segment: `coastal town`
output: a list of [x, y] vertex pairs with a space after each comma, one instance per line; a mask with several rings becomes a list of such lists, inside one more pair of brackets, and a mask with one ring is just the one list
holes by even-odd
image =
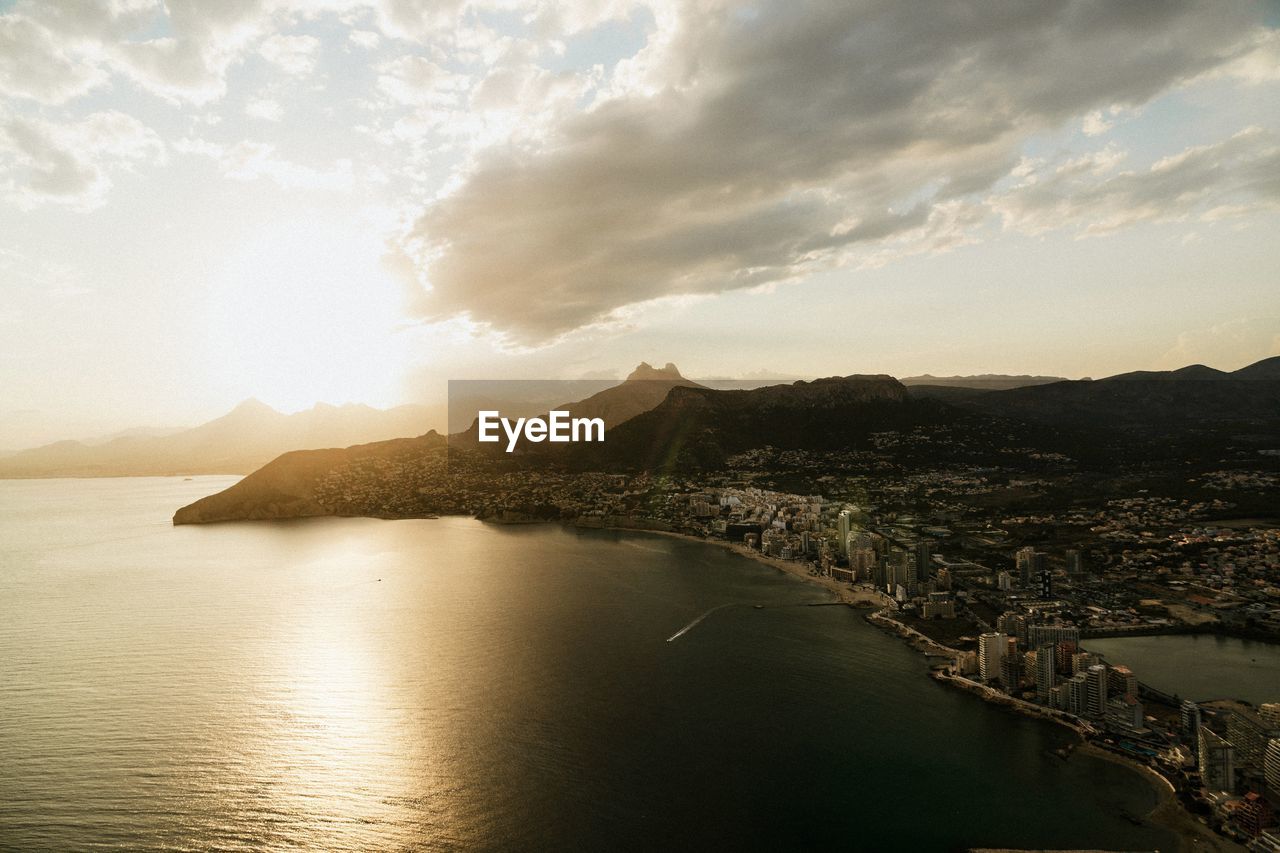
[[[1240, 490], [1274, 490], [1275, 481], [1225, 470], [1193, 476], [1176, 495], [1137, 487], [1132, 494], [1055, 501], [1054, 459], [1039, 460], [1048, 475], [978, 465], [902, 471], [873, 454], [819, 454], [763, 448], [733, 458], [725, 471], [699, 475], [522, 470], [459, 454], [401, 465], [384, 459], [332, 473], [318, 497], [338, 513], [398, 516], [454, 512], [502, 523], [557, 521], [577, 526], [659, 531], [718, 542], [826, 587], [847, 603], [870, 609], [868, 620], [911, 641], [928, 656], [932, 677], [1013, 709], [1070, 726], [1090, 750], [1144, 768], [1182, 805], [1181, 819], [1211, 837], [1258, 851], [1280, 851], [1280, 681], [1271, 702], [1193, 701], [1144, 682], [1142, 672], [1089, 650], [1090, 640], [1151, 634], [1216, 634], [1272, 641], [1280, 638], [1280, 528], [1239, 515]], [[883, 435], [886, 446], [902, 441]]]

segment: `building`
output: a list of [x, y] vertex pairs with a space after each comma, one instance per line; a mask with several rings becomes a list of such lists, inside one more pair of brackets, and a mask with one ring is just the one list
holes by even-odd
[[1211, 792], [1220, 791], [1233, 792], [1235, 787], [1235, 748], [1229, 741], [1221, 737], [1207, 727], [1201, 726], [1199, 732], [1199, 764], [1202, 788]]
[[931, 574], [932, 558], [932, 541], [929, 537], [922, 535], [915, 542], [913, 549], [915, 559], [917, 580], [922, 582], [928, 580]]
[[1263, 830], [1275, 825], [1275, 816], [1266, 799], [1256, 792], [1248, 792], [1236, 806], [1232, 814], [1233, 822], [1246, 834], [1251, 837], [1255, 837], [1261, 834]]
[[1280, 738], [1271, 738], [1264, 756], [1264, 778], [1267, 788], [1272, 792], [1273, 796], [1280, 797]]
[[1087, 704], [1087, 681], [1088, 677], [1086, 673], [1081, 673], [1072, 676], [1064, 682], [1063, 687], [1065, 691], [1065, 707], [1068, 712], [1077, 716], [1085, 716]]
[[999, 680], [1001, 673], [1001, 661], [1007, 650], [1007, 636], [996, 631], [980, 634], [978, 642], [978, 671], [981, 678], [989, 682]]
[[1269, 725], [1261, 716], [1239, 709], [1232, 709], [1227, 715], [1227, 738], [1236, 748], [1235, 758], [1237, 767], [1254, 770], [1262, 770], [1269, 739], [1280, 736], [1280, 730]]
[[1037, 701], [1048, 702], [1056, 682], [1055, 662], [1056, 650], [1052, 644], [1044, 644], [1037, 649], [1036, 688]]
[[1145, 710], [1143, 704], [1136, 697], [1128, 695], [1119, 695], [1107, 700], [1107, 722], [1112, 728], [1125, 732], [1137, 732], [1145, 730]]
[[1191, 700], [1182, 700], [1180, 707], [1180, 718], [1182, 734], [1187, 743], [1194, 747], [1198, 744], [1201, 721], [1200, 705]]
[[873, 579], [876, 560], [874, 549], [869, 546], [864, 547], [859, 545], [853, 548], [849, 555], [849, 561], [850, 567], [859, 580], [866, 580]]
[[1007, 645], [1006, 653], [1001, 660], [1001, 683], [1009, 693], [1016, 692], [1022, 683], [1022, 658], [1015, 653], [1010, 653]]
[[1027, 546], [1019, 549], [1015, 554], [1015, 569], [1021, 585], [1029, 588], [1033, 579], [1038, 576], [1037, 553], [1033, 547]]
[[1087, 671], [1090, 667], [1100, 662], [1096, 655], [1086, 652], [1079, 652], [1071, 655], [1071, 674], [1076, 674]]
[[1100, 719], [1104, 717], [1107, 709], [1108, 687], [1107, 667], [1103, 664], [1094, 664], [1085, 671], [1086, 681], [1086, 714], [1092, 718]]
[[1082, 554], [1078, 549], [1069, 549], [1065, 552], [1064, 559], [1066, 571], [1069, 577], [1077, 577], [1084, 574]]
[[1138, 680], [1132, 671], [1127, 666], [1115, 666], [1109, 668], [1109, 692], [1123, 695], [1137, 697], [1139, 692]]
[[1033, 625], [1028, 628], [1028, 644], [1034, 648], [1046, 643], [1054, 643], [1068, 642], [1074, 647], [1079, 648], [1080, 632], [1078, 627], [1074, 626], [1055, 624], [1057, 625]]
[[847, 510], [842, 510], [837, 519], [838, 536], [837, 540], [837, 544], [839, 552], [842, 557], [847, 557], [848, 551], [848, 541], [851, 530], [852, 522], [852, 514]]
[[955, 618], [955, 604], [950, 594], [945, 592], [933, 592], [928, 594], [928, 598], [923, 607], [923, 617], [927, 619], [939, 618], [950, 619]]

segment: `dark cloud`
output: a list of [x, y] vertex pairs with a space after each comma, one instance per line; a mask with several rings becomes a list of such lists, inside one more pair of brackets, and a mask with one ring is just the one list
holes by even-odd
[[751, 4], [690, 3], [680, 8], [676, 31], [655, 41], [628, 72], [639, 81], [630, 91], [562, 121], [538, 148], [515, 144], [484, 151], [456, 190], [425, 209], [405, 246], [432, 289], [427, 310], [436, 317], [464, 313], [524, 340], [543, 340], [601, 318], [621, 306], [670, 295], [716, 292], [786, 279], [897, 239], [943, 248], [959, 240], [956, 230], [976, 217], [963, 200], [986, 191], [1015, 164], [1026, 136], [1103, 106], [1142, 103], [1174, 84], [1239, 56], [1257, 31], [1258, 9], [1244, 4], [1161, 2], [827, 2]]

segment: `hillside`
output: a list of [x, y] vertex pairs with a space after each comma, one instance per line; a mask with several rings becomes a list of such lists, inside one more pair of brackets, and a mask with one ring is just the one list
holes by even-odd
[[1199, 365], [1192, 365], [1173, 371], [1136, 371], [1098, 380], [1067, 381], [979, 394], [951, 395], [949, 402], [977, 411], [1033, 422], [1149, 431], [1152, 435], [1233, 426], [1267, 434], [1280, 433], [1280, 357], [1273, 357], [1230, 373]]
[[284, 454], [227, 489], [179, 509], [172, 518], [175, 524], [205, 523], [232, 520], [266, 520], [343, 514], [340, 507], [352, 497], [334, 484], [338, 477], [353, 470], [374, 471], [378, 480], [392, 484], [404, 479], [408, 470], [430, 468], [434, 473], [443, 470], [447, 441], [433, 430], [426, 435], [365, 444], [341, 449], [301, 450]]
[[608, 435], [604, 445], [578, 447], [579, 461], [609, 467], [660, 469], [717, 467], [728, 455], [764, 445], [798, 449], [839, 449], [864, 445], [871, 433], [946, 422], [954, 412], [940, 403], [912, 399], [906, 388], [893, 377], [852, 375], [740, 391], [676, 387], [659, 406], [622, 424]]

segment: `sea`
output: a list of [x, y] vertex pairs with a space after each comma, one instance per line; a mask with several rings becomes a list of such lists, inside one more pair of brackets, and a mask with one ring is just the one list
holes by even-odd
[[926, 659], [811, 584], [713, 545], [653, 534], [574, 530], [552, 525], [495, 526], [460, 517], [416, 520], [324, 519], [172, 527], [174, 509], [235, 482], [232, 477], [0, 481], [0, 850], [38, 850], [961, 850], [972, 846], [1174, 850], [1173, 835], [1140, 819], [1157, 804], [1157, 792], [1139, 772], [1081, 753], [1058, 757], [1071, 732], [991, 705], [928, 678]]

